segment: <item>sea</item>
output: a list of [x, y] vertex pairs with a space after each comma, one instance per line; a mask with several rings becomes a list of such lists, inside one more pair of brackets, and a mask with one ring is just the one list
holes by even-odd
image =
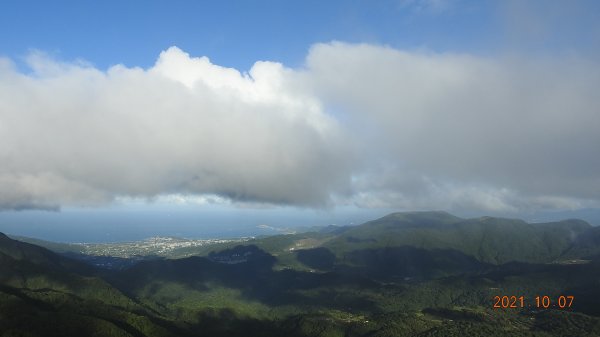
[[298, 232], [312, 227], [356, 225], [389, 214], [391, 210], [338, 209], [334, 210], [318, 210], [287, 208], [267, 208], [261, 209], [239, 208], [187, 208], [117, 207], [115, 208], [71, 208], [58, 211], [35, 210], [7, 211], [0, 212], [0, 232], [10, 235], [22, 236], [55, 242], [72, 243], [101, 243], [138, 241], [153, 237], [174, 237], [194, 239], [210, 239], [252, 237]]

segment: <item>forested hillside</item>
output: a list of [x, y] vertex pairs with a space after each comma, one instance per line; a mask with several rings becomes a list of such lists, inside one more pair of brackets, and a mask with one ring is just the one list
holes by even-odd
[[[232, 242], [194, 248], [186, 252], [195, 256], [177, 259], [156, 258], [135, 263], [126, 269], [99, 269], [38, 246], [0, 236], [0, 336], [283, 336], [454, 336], [475, 335], [498, 336], [600, 336], [600, 269], [598, 229], [578, 219], [531, 225], [521, 220], [494, 218], [462, 219], [443, 212], [396, 213], [355, 227], [328, 228], [321, 231], [259, 238], [240, 243]], [[503, 296], [516, 296], [515, 308], [504, 308]], [[547, 295], [549, 302], [538, 302]], [[573, 299], [568, 305], [562, 299]]]

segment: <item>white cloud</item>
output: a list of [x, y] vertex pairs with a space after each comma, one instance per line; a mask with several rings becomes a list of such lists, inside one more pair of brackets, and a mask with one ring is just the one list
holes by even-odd
[[551, 58], [483, 57], [473, 55], [403, 51], [381, 46], [335, 43], [313, 45], [302, 69], [290, 69], [276, 62], [257, 62], [248, 73], [214, 65], [207, 57], [195, 58], [174, 47], [162, 52], [155, 65], [148, 69], [115, 66], [104, 72], [82, 62], [60, 63], [36, 52], [29, 59], [32, 74], [20, 73], [8, 60], [0, 58], [0, 209], [32, 207], [53, 208], [62, 205], [91, 205], [130, 198], [201, 204], [216, 202], [246, 205], [265, 203], [313, 206], [353, 203], [363, 207], [396, 207], [406, 209], [473, 209], [508, 212], [526, 209], [595, 207], [600, 199], [600, 132], [600, 99], [595, 91], [600, 85], [598, 62], [575, 56]]
[[163, 194], [218, 194], [235, 200], [307, 205], [321, 205], [328, 202], [330, 191], [336, 189], [346, 175], [343, 145], [336, 122], [324, 113], [317, 99], [294, 87], [295, 73], [279, 64], [266, 62], [257, 63], [247, 76], [234, 70], [213, 65], [205, 58], [193, 58], [176, 48], [170, 48], [160, 56], [155, 66], [147, 70], [116, 65], [105, 72], [87, 66], [59, 63], [39, 55], [29, 59], [33, 74], [27, 75], [18, 72], [4, 59], [0, 71], [0, 180], [2, 184], [2, 205], [6, 208], [104, 202], [119, 196], [152, 197]]
[[354, 126], [353, 134], [367, 144], [362, 161], [370, 162], [369, 169], [358, 173], [360, 183], [354, 190], [360, 195], [367, 193], [371, 204], [390, 204], [405, 208], [453, 208], [464, 204], [474, 208], [514, 210], [539, 205], [540, 196], [557, 200], [595, 200], [595, 206], [600, 198], [600, 134], [597, 130], [600, 125], [600, 98], [595, 91], [600, 84], [600, 68], [597, 62], [574, 56], [553, 59], [496, 58], [486, 58], [463, 54], [410, 52], [379, 46], [333, 43], [314, 45], [307, 59], [308, 71], [323, 100], [345, 111]]

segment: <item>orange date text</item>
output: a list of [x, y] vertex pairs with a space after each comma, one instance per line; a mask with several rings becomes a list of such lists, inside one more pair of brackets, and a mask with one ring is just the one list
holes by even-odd
[[563, 309], [567, 309], [572, 307], [574, 300], [574, 296], [570, 295], [562, 295], [557, 297], [553, 297], [545, 295], [539, 295], [528, 301], [524, 296], [507, 296], [495, 295], [493, 301], [493, 308], [496, 309], [525, 308], [530, 308], [547, 309], [552, 308]]

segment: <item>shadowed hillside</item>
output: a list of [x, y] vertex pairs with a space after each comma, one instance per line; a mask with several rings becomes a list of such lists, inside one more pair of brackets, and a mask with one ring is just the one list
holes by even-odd
[[[89, 335], [106, 336], [406, 336], [471, 335], [502, 336], [600, 336], [600, 265], [597, 229], [578, 219], [534, 225], [515, 219], [490, 218], [462, 219], [443, 212], [393, 213], [358, 226], [254, 239], [241, 244], [233, 242], [198, 248], [196, 257], [142, 260], [123, 270], [100, 270], [34, 245], [16, 241], [0, 234], [0, 330], [4, 335], [63, 336]], [[524, 307], [493, 309], [494, 296], [524, 296]], [[541, 295], [550, 297], [555, 305], [546, 309], [537, 307], [534, 298]], [[559, 296], [575, 296], [572, 306], [560, 310], [555, 302]]]

